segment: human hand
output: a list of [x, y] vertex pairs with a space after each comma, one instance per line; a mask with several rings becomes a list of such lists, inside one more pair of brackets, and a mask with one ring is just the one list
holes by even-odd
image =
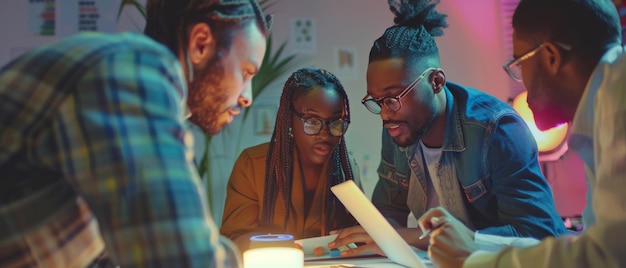
[[474, 241], [474, 232], [472, 231], [443, 208], [439, 207], [429, 210], [417, 220], [421, 230], [431, 230], [428, 251], [429, 257], [437, 267], [462, 267], [464, 262], [470, 254], [478, 249]]
[[341, 256], [352, 256], [362, 254], [368, 252], [384, 256], [386, 255], [382, 251], [367, 233], [361, 226], [354, 226], [339, 230], [331, 231], [330, 234], [337, 234], [336, 239], [328, 244], [328, 248], [337, 248], [341, 246], [346, 246], [352, 243], [360, 245], [356, 248], [353, 248], [346, 250], [340, 252]]

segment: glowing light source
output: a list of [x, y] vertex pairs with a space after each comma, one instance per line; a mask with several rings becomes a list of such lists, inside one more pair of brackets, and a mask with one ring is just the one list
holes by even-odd
[[567, 150], [567, 144], [564, 142], [568, 132], [569, 124], [563, 124], [545, 131], [542, 131], [537, 128], [535, 124], [534, 116], [527, 103], [527, 91], [524, 91], [516, 96], [513, 100], [512, 107], [521, 115], [522, 119], [526, 122], [534, 137], [537, 143], [539, 154], [539, 161], [554, 161], [559, 159]]
[[294, 268], [303, 267], [304, 261], [303, 251], [299, 249], [291, 247], [266, 247], [264, 248], [256, 248], [247, 250], [243, 254], [244, 268]]

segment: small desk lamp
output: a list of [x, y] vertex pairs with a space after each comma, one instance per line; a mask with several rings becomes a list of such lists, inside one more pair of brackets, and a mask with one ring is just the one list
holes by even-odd
[[304, 261], [303, 251], [295, 247], [293, 236], [286, 234], [269, 234], [267, 235], [258, 235], [250, 238], [250, 248], [243, 253], [244, 268], [294, 268], [303, 267]]

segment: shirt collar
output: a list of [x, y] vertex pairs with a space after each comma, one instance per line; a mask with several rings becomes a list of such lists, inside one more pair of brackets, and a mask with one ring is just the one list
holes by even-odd
[[611, 71], [611, 65], [620, 55], [624, 53], [624, 48], [621, 46], [615, 46], [608, 50], [602, 57], [592, 73], [576, 111], [572, 124], [572, 128], [571, 130], [572, 134], [577, 134], [581, 135], [592, 136], [593, 132], [594, 119], [594, 105], [596, 93], [601, 87], [604, 82], [606, 73]]

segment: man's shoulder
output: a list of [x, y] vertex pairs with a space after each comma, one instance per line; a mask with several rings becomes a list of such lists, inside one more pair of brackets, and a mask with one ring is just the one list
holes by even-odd
[[116, 33], [84, 32], [79, 33], [36, 48], [15, 59], [15, 60], [2, 67], [3, 70], [8, 69], [19, 70], [17, 69], [27, 70], [32, 74], [32, 66], [49, 66], [52, 68], [42, 68], [36, 72], [53, 72], [58, 73], [65, 72], [69, 70], [84, 69], [110, 55], [116, 55], [123, 53], [152, 54], [157, 58], [161, 58], [168, 61], [176, 61], [175, 56], [164, 46], [144, 34], [132, 32]]
[[456, 106], [460, 108], [466, 120], [486, 122], [494, 122], [506, 115], [512, 115], [516, 113], [510, 105], [490, 94], [475, 88], [468, 87], [453, 83], [449, 83], [448, 86], [454, 99]]
[[459, 99], [461, 96], [465, 101], [474, 105], [479, 104], [493, 104], [499, 106], [510, 107], [507, 103], [484, 91], [479, 89], [465, 86], [452, 82], [448, 82], [447, 85], [451, 91], [453, 96], [455, 96], [455, 99]]

